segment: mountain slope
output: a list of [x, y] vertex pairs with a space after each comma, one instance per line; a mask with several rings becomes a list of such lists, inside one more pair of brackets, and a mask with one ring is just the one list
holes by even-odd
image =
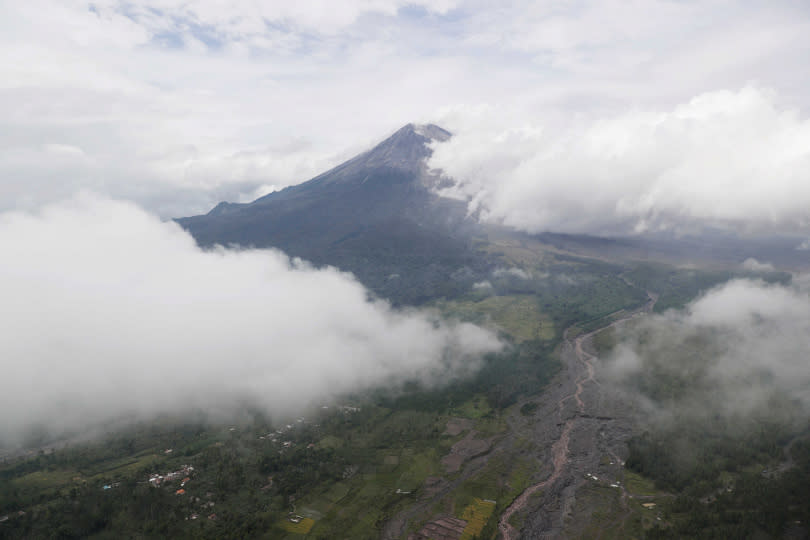
[[[431, 297], [453, 295], [469, 285], [469, 279], [447, 280], [450, 275], [467, 267], [485, 264], [470, 249], [471, 236], [476, 226], [466, 215], [466, 206], [463, 202], [436, 196], [431, 189], [441, 179], [429, 171], [423, 160], [431, 154], [428, 142], [446, 140], [451, 134], [437, 126], [408, 124], [370, 150], [308, 181], [265, 196], [247, 204], [220, 203], [209, 214], [176, 220], [203, 246], [219, 244], [261, 248], [274, 247], [317, 264], [329, 264], [354, 273], [372, 290], [399, 303], [418, 303]], [[468, 270], [459, 275], [471, 275]]]

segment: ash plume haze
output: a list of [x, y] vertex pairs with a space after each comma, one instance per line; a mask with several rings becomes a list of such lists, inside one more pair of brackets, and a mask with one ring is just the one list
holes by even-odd
[[413, 380], [434, 384], [475, 371], [481, 354], [498, 350], [502, 346], [492, 333], [470, 324], [444, 322], [427, 312], [394, 310], [384, 301], [370, 299], [366, 290], [350, 275], [331, 268], [317, 269], [274, 250], [235, 251], [221, 248], [203, 252], [177, 224], [162, 222], [132, 204], [85, 195], [29, 213], [15, 212], [0, 214], [0, 284], [2, 333], [0, 343], [4, 390], [0, 398], [0, 443], [14, 444], [32, 427], [54, 434], [73, 430], [86, 431], [98, 424], [124, 415], [144, 419], [160, 413], [206, 412], [226, 415], [246, 403], [272, 414], [291, 413], [313, 402], [325, 402], [343, 393]]

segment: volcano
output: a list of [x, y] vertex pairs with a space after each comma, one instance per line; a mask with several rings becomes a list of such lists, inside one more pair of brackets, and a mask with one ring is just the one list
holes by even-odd
[[449, 132], [435, 125], [408, 124], [371, 149], [308, 181], [272, 193], [246, 204], [221, 202], [207, 214], [176, 219], [204, 247], [219, 245], [253, 248], [277, 248], [318, 265], [331, 265], [353, 273], [371, 290], [395, 303], [418, 304], [430, 298], [455, 295], [468, 287], [477, 267], [486, 263], [472, 248], [477, 223], [467, 215], [465, 202], [439, 196], [435, 191], [445, 182], [440, 173], [430, 170], [424, 161], [432, 154], [431, 143], [441, 143], [452, 136]]

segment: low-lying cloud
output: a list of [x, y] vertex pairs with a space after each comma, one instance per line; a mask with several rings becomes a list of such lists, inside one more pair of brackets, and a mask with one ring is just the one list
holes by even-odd
[[756, 231], [801, 230], [809, 227], [807, 209], [810, 205], [810, 120], [780, 103], [773, 91], [750, 86], [737, 91], [718, 91], [701, 94], [673, 108], [662, 110], [641, 110], [601, 116], [571, 115], [564, 118], [540, 110], [515, 112], [504, 106], [449, 109], [443, 122], [455, 135], [447, 142], [436, 145], [430, 164], [457, 181], [444, 194], [469, 200], [470, 212], [476, 212], [484, 219], [531, 232], [552, 231], [571, 233], [617, 234], [672, 230], [689, 232], [709, 226], [732, 227]]
[[369, 293], [351, 276], [332, 268], [318, 269], [276, 251], [199, 250], [191, 237], [175, 224], [162, 222], [131, 204], [82, 196], [32, 213], [0, 213], [0, 285], [2, 334], [0, 344], [4, 389], [0, 397], [0, 443], [14, 443], [32, 427], [52, 432], [90, 429], [96, 424], [123, 416], [146, 419], [155, 414], [197, 411], [228, 413], [247, 403], [273, 414], [287, 414], [309, 404], [328, 401], [343, 393], [415, 379], [431, 383], [475, 371], [481, 355], [501, 348], [494, 334], [469, 324], [445, 322], [426, 312], [393, 310], [385, 301], [369, 299]]
[[757, 273], [771, 272], [775, 271], [775, 267], [771, 263], [767, 262], [761, 262], [754, 258], [747, 258], [741, 265], [744, 270]]
[[752, 415], [770, 414], [773, 399], [795, 402], [788, 410], [810, 410], [810, 368], [807, 361], [810, 354], [810, 283], [807, 279], [797, 277], [792, 285], [768, 284], [762, 281], [745, 279], [735, 280], [714, 288], [682, 310], [671, 310], [663, 314], [648, 317], [620, 331], [620, 343], [607, 361], [607, 378], [628, 389], [655, 421], [670, 416], [722, 417], [744, 419]]
[[531, 273], [517, 267], [511, 267], [509, 268], [499, 268], [495, 269], [492, 273], [493, 277], [498, 278], [509, 277], [513, 277], [524, 280], [527, 280], [531, 278]]

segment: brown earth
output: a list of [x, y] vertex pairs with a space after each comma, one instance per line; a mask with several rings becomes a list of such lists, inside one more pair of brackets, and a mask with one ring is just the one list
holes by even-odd
[[476, 439], [477, 432], [471, 430], [465, 437], [452, 446], [449, 454], [442, 458], [441, 462], [444, 468], [446, 473], [453, 473], [459, 470], [464, 462], [489, 450], [492, 440]]
[[450, 436], [457, 436], [464, 432], [473, 428], [474, 423], [471, 419], [461, 418], [452, 418], [447, 421], [445, 430], [443, 434]]

